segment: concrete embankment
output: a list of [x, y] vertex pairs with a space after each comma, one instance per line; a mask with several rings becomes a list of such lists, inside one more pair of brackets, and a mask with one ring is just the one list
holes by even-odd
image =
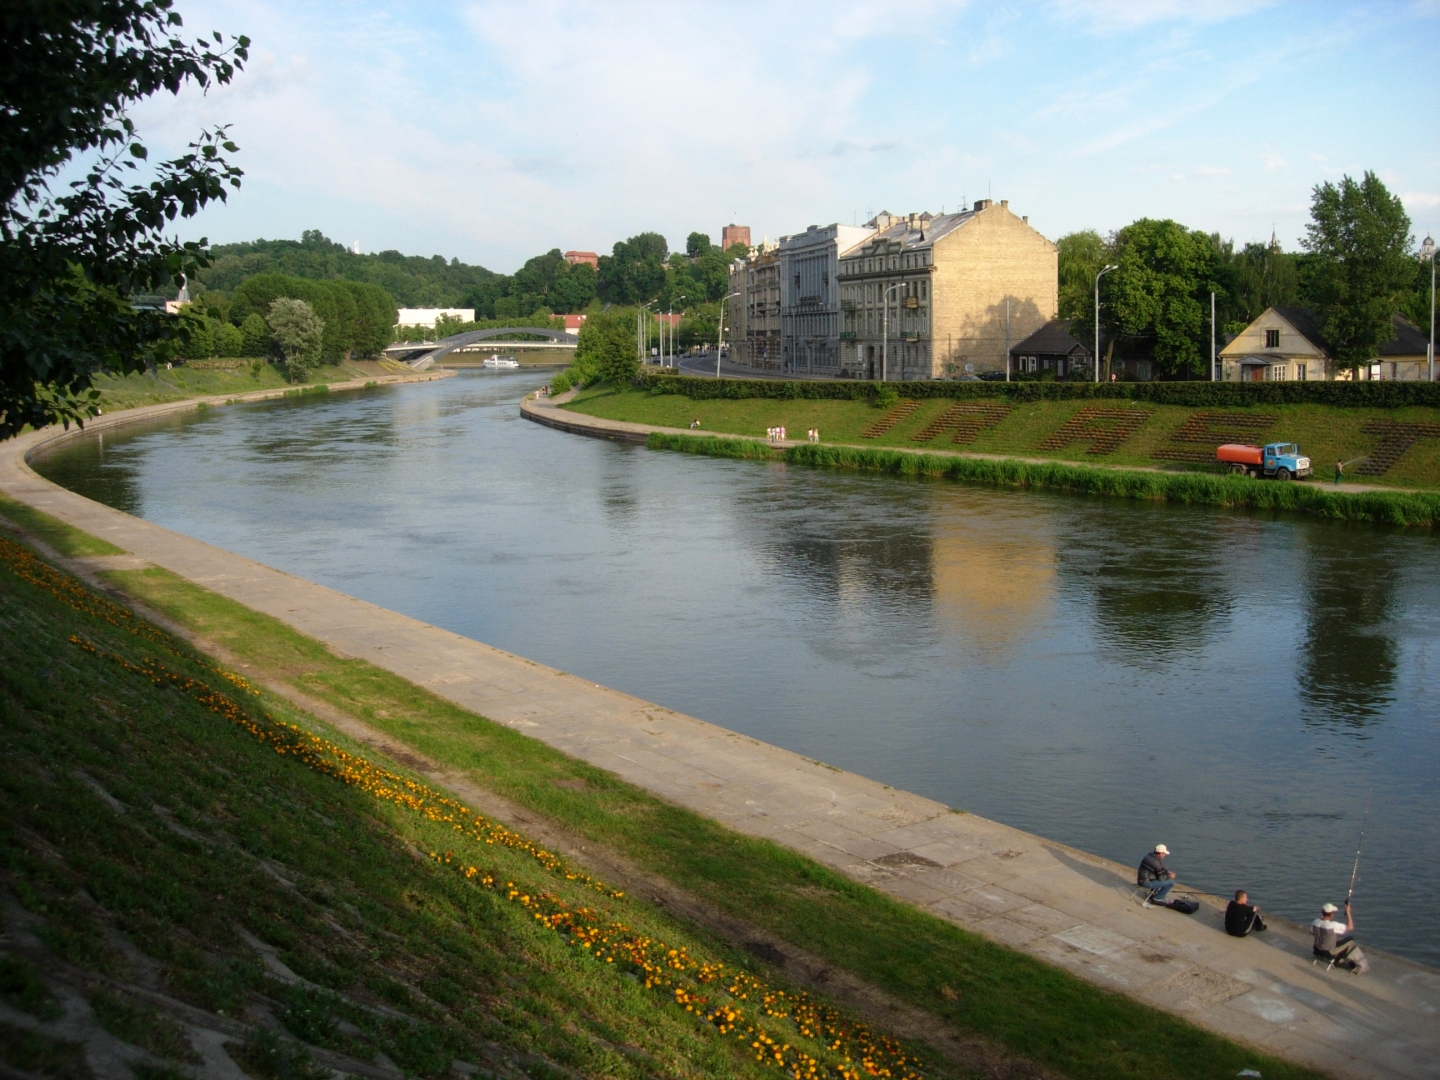
[[[324, 588], [108, 508], [43, 480], [26, 463], [32, 453], [71, 433], [37, 432], [0, 445], [0, 491], [127, 551], [129, 564], [154, 564], [287, 624], [344, 655], [360, 657], [417, 685], [749, 835], [765, 837], [942, 918], [1034, 955], [1091, 981], [1180, 1015], [1219, 1033], [1332, 1073], [1358, 1077], [1440, 1076], [1440, 972], [1371, 950], [1373, 970], [1366, 978], [1324, 972], [1310, 965], [1308, 937], [1301, 927], [1282, 923], [1261, 938], [1231, 939], [1222, 932], [1218, 902], [1208, 897], [1193, 918], [1139, 906], [1132, 897], [1131, 869], [828, 766]], [[527, 415], [568, 431], [608, 423], [528, 402]]]

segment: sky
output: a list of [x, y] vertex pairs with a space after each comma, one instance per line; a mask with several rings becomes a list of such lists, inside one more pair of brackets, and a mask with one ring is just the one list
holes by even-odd
[[1371, 170], [1404, 200], [1418, 237], [1440, 229], [1440, 0], [1389, 3], [1267, 2], [1256, 0], [1068, 0], [1026, 4], [948, 0], [715, 3], [539, 0], [454, 3], [179, 0], [187, 32], [246, 33], [252, 40], [250, 63], [230, 87], [148, 99], [132, 113], [153, 152], [179, 152], [202, 128], [228, 123], [246, 176], [241, 191], [178, 228], [181, 239], [295, 238], [308, 228], [364, 250], [453, 257], [506, 273], [551, 248], [608, 251], [616, 240], [651, 229], [682, 251], [687, 233], [746, 223], [756, 242], [833, 221], [862, 222], [875, 212], [950, 211], [978, 198], [1002, 199], [1050, 239], [1087, 227], [1107, 232], [1140, 217], [1166, 217], [1243, 242], [1276, 236], [1287, 249], [1299, 247], [1314, 185]]

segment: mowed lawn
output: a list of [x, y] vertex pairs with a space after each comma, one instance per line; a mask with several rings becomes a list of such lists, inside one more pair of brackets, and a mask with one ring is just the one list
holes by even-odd
[[[864, 434], [888, 413], [865, 401], [752, 398], [736, 400], [694, 400], [681, 395], [602, 387], [583, 391], [567, 408], [603, 418], [681, 428], [698, 419], [704, 432], [762, 437], [769, 427], [784, 426], [790, 439], [804, 439], [807, 429], [818, 427], [823, 442], [1007, 455], [1091, 463], [1220, 471], [1217, 465], [1176, 459], [1174, 447], [1209, 455], [1210, 444], [1176, 443], [1176, 437], [1197, 412], [1211, 416], [1217, 429], [1225, 427], [1225, 417], [1236, 417], [1242, 426], [1260, 416], [1275, 419], [1256, 439], [1295, 441], [1314, 463], [1316, 480], [1332, 478], [1335, 461], [1347, 461], [1347, 478], [1399, 487], [1440, 488], [1440, 438], [1419, 438], [1382, 477], [1356, 476], [1354, 469], [1379, 446], [1382, 436], [1364, 429], [1378, 420], [1440, 424], [1440, 409], [1421, 407], [1393, 409], [1298, 405], [1202, 409], [1115, 400], [1016, 402], [999, 422], [978, 432], [970, 442], [957, 444], [948, 430], [926, 440], [916, 439], [955, 402], [946, 398], [921, 401], [886, 432], [871, 438]], [[1083, 439], [1048, 448], [1041, 446], [1084, 408], [1096, 406], [1140, 414], [1133, 431], [1108, 453], [1092, 454], [1093, 443]]]

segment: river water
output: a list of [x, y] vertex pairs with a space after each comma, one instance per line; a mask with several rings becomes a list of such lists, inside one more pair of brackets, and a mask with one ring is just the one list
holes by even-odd
[[1308, 921], [1324, 900], [1344, 901], [1368, 795], [1373, 792], [1355, 901], [1359, 939], [1440, 966], [1440, 538], [1425, 532], [1258, 514], [1030, 493], [661, 453], [558, 432], [520, 419], [517, 399], [541, 380], [533, 374], [468, 373], [437, 382], [194, 413], [73, 443], [38, 465], [47, 477], [112, 506], [397, 611], [875, 779], [1133, 865], [1157, 842], [1167, 843], [1183, 883], [1221, 894], [1243, 885], [1266, 910]]

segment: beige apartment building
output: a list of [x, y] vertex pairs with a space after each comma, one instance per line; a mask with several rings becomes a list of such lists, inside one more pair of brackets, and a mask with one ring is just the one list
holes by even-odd
[[782, 327], [780, 261], [779, 251], [772, 246], [762, 245], [759, 253], [746, 260], [732, 263], [729, 293], [739, 293], [730, 300], [729, 313], [730, 361], [758, 369], [781, 370], [781, 331]]
[[947, 215], [912, 214], [902, 217], [881, 213], [868, 224], [877, 230], [871, 238], [841, 256], [838, 269], [841, 314], [840, 365], [842, 377], [901, 379], [961, 378], [1006, 369], [1007, 347], [1029, 336], [1058, 314], [1058, 247], [1008, 209], [1008, 201], [977, 200], [971, 210]]

